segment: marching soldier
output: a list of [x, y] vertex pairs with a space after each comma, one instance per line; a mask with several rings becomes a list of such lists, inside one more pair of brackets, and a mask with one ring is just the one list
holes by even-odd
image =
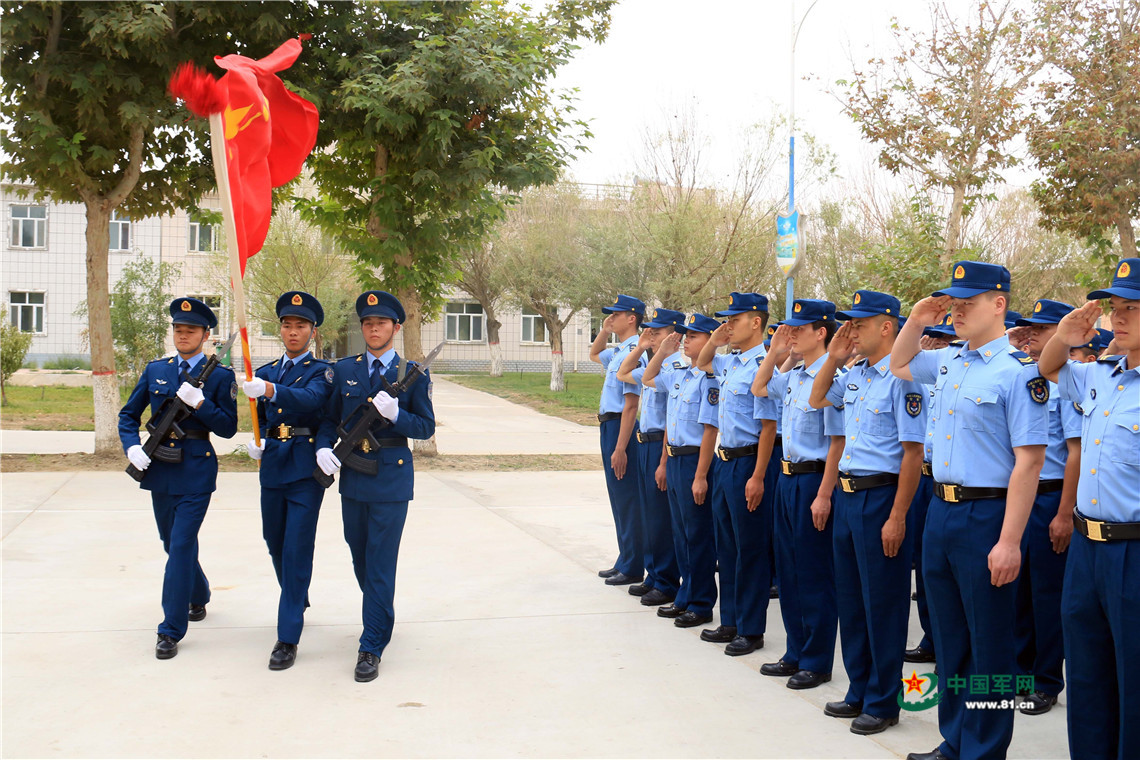
[[[617, 373], [625, 357], [637, 344], [637, 333], [645, 313], [645, 303], [633, 297], [619, 294], [613, 305], [601, 309], [607, 316], [590, 348], [590, 360], [601, 364], [605, 372], [598, 413], [602, 457], [608, 493], [616, 529], [619, 552], [618, 559], [611, 568], [598, 572], [607, 585], [628, 585], [639, 583], [644, 577], [644, 534], [640, 510], [638, 463], [636, 442], [631, 440], [637, 421], [640, 385], [624, 383], [617, 379]], [[615, 333], [620, 343], [616, 348], [606, 348], [610, 335]]]
[[250, 440], [246, 446], [252, 458], [261, 460], [260, 475], [263, 533], [281, 590], [278, 609], [277, 640], [270, 656], [269, 669], [282, 670], [291, 667], [295, 661], [312, 572], [316, 527], [325, 489], [312, 477], [316, 464], [314, 443], [324, 407], [332, 391], [333, 369], [329, 364], [313, 357], [308, 349], [315, 329], [323, 322], [323, 310], [318, 300], [305, 292], [289, 291], [277, 299], [276, 308], [285, 355], [257, 370], [254, 378], [242, 384], [244, 395], [257, 400], [259, 429], [265, 437], [260, 441]]
[[1140, 743], [1140, 703], [1130, 693], [1129, 676], [1140, 672], [1140, 640], [1134, 626], [1140, 618], [1140, 555], [1137, 551], [1140, 541], [1140, 449], [1140, 257], [1121, 260], [1110, 287], [1090, 292], [1089, 299], [1110, 299], [1110, 317], [1120, 355], [1103, 358], [1094, 363], [1066, 362], [1071, 347], [1088, 344], [1096, 335], [1096, 323], [1102, 313], [1099, 301], [1091, 301], [1065, 316], [1039, 358], [1041, 375], [1056, 382], [1065, 402], [1079, 404], [1083, 414], [1080, 473], [1075, 514], [1075, 531], [1069, 551], [1062, 601], [1065, 658], [1067, 666], [1069, 748], [1072, 758], [1134, 758]]
[[[834, 558], [842, 656], [851, 683], [843, 701], [827, 703], [824, 712], [831, 717], [854, 718], [849, 730], [860, 735], [878, 734], [899, 721], [898, 682], [907, 635], [912, 540], [906, 528], [908, 511], [920, 478], [926, 424], [924, 393], [917, 383], [901, 381], [889, 373], [889, 359], [897, 331], [901, 303], [892, 295], [861, 289], [854, 294], [852, 308], [835, 316], [847, 321], [832, 338], [826, 359], [815, 378], [809, 402], [814, 407], [843, 409], [846, 437], [834, 507]], [[840, 371], [852, 355], [861, 357], [847, 374]]]
[[[217, 458], [209, 438], [211, 432], [225, 439], [235, 436], [237, 426], [235, 374], [227, 367], [217, 366], [200, 389], [186, 380], [198, 377], [206, 358], [202, 350], [218, 320], [207, 304], [192, 298], [177, 298], [169, 306], [173, 327], [173, 340], [178, 355], [150, 362], [119, 414], [119, 434], [125, 452], [133, 467], [147, 472], [139, 487], [152, 493], [152, 503], [159, 534], [168, 557], [165, 569], [162, 594], [163, 620], [157, 629], [156, 658], [169, 659], [178, 653], [178, 643], [187, 634], [188, 622], [204, 620], [211, 589], [198, 560], [198, 534], [216, 486]], [[142, 448], [139, 430], [141, 415], [148, 405], [153, 416], [175, 395], [193, 410], [191, 416], [178, 424], [185, 434], [181, 440], [172, 436], [168, 447], [180, 452], [180, 462], [152, 461]]]
[[[941, 678], [985, 680], [987, 688], [971, 691], [971, 697], [1000, 704], [1003, 696], [994, 676], [1012, 677], [1015, 667], [1013, 631], [1016, 588], [1013, 583], [1020, 571], [1022, 534], [1033, 503], [1048, 438], [1048, 387], [1029, 357], [1011, 348], [1004, 323], [1010, 288], [1009, 271], [1000, 265], [965, 261], [955, 264], [951, 286], [916, 304], [895, 343], [890, 362], [892, 373], [904, 380], [935, 385], [933, 468], [936, 494], [929, 507], [924, 538], [923, 569]], [[1013, 733], [1013, 711], [1003, 708], [966, 710], [966, 691], [948, 688], [939, 703], [939, 729], [945, 741], [930, 753], [911, 753], [911, 760], [1004, 757]], [[934, 351], [919, 351], [922, 330], [939, 322], [950, 307], [956, 332], [967, 344]]]
[[429, 373], [395, 399], [384, 390], [383, 380], [394, 384], [405, 377], [409, 363], [397, 354], [392, 344], [405, 319], [405, 310], [395, 297], [384, 291], [367, 291], [357, 298], [356, 308], [366, 349], [362, 354], [342, 359], [333, 366], [332, 392], [323, 414], [316, 440], [316, 463], [329, 477], [341, 470], [343, 464], [332, 450], [338, 439], [338, 426], [355, 416], [365, 404], [371, 404], [386, 422], [373, 425], [372, 437], [380, 446], [375, 449], [367, 438], [360, 441], [355, 456], [375, 465], [375, 474], [348, 466], [342, 471], [339, 484], [345, 538], [350, 548], [356, 577], [363, 594], [363, 625], [354, 677], [360, 683], [376, 679], [382, 654], [391, 639], [394, 622], [394, 589], [399, 547], [413, 491], [414, 471], [409, 439], [429, 439], [436, 431]]
[[[844, 443], [841, 413], [832, 407], [817, 409], [809, 403], [813, 380], [822, 367], [828, 346], [836, 330], [835, 305], [824, 300], [799, 299], [793, 302], [792, 316], [772, 336], [771, 348], [757, 371], [751, 390], [755, 396], [783, 399], [783, 453], [777, 498], [776, 541], [780, 607], [787, 637], [786, 652], [777, 662], [762, 665], [761, 674], [788, 678], [787, 687], [795, 689], [815, 688], [831, 679], [838, 616], [834, 580], [831, 505]], [[802, 362], [787, 372], [774, 372], [792, 352], [802, 356]]]

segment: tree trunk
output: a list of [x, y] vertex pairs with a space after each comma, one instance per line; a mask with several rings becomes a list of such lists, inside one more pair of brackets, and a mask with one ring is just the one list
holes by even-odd
[[1137, 256], [1135, 233], [1130, 219], [1126, 217], [1116, 219], [1117, 226], [1120, 236], [1122, 258], [1133, 258]]
[[487, 318], [487, 330], [488, 344], [491, 358], [490, 377], [502, 377], [504, 369], [503, 351], [500, 342], [499, 331], [502, 323], [497, 319], [493, 308], [489, 308], [484, 304], [484, 308]]
[[556, 321], [547, 320], [546, 325], [550, 336], [551, 354], [551, 370], [550, 391], [555, 392], [562, 392], [566, 391], [564, 372], [563, 337], [563, 326]]
[[960, 243], [962, 220], [966, 189], [964, 185], [955, 185], [953, 189], [953, 193], [951, 207], [947, 225], [944, 243], [944, 259], [942, 263], [944, 267], [951, 265], [957, 258]]
[[121, 400], [116, 372], [109, 297], [109, 226], [112, 207], [103, 197], [86, 200], [86, 274], [89, 340], [91, 356], [94, 398], [95, 454], [111, 454], [120, 450], [117, 426]]

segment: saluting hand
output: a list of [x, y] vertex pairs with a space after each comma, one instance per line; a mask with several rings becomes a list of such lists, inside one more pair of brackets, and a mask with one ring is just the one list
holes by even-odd
[[1088, 343], [1096, 337], [1096, 325], [1103, 312], [1099, 301], [1089, 301], [1082, 306], [1075, 309], [1061, 319], [1055, 334], [1057, 338], [1069, 346], [1080, 346]]
[[920, 339], [919, 343], [920, 349], [924, 351], [941, 349], [946, 347], [949, 343], [944, 339], [927, 335], [923, 335]]
[[907, 319], [907, 324], [914, 322], [925, 327], [937, 325], [943, 319], [950, 307], [952, 299], [950, 296], [930, 296], [917, 302], [912, 309], [910, 315]]
[[663, 341], [660, 348], [665, 355], [669, 355], [676, 352], [679, 348], [681, 343], [681, 335], [674, 331], [669, 334]]
[[828, 350], [830, 357], [839, 365], [845, 365], [856, 353], [855, 344], [853, 339], [854, 329], [851, 322], [845, 322], [835, 333], [829, 345]]
[[1028, 326], [1018, 326], [1008, 330], [1006, 334], [1011, 345], [1020, 350], [1029, 342], [1032, 328]]
[[790, 348], [792, 327], [788, 325], [780, 325], [771, 338], [769, 352], [779, 357], [779, 356], [788, 352]]
[[645, 329], [639, 336], [636, 348], [639, 352], [643, 352], [651, 348], [652, 348], [652, 331], [649, 329]]
[[603, 320], [600, 331], [606, 333], [614, 333], [613, 324], [615, 318], [615, 314], [611, 313]]
[[714, 346], [719, 347], [726, 346], [729, 342], [727, 323], [721, 325], [713, 331], [710, 337], [710, 341]]

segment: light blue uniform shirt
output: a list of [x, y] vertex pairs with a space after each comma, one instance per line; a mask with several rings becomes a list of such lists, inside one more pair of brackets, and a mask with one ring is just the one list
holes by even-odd
[[687, 365], [682, 361], [677, 360], [665, 363], [655, 381], [656, 386], [667, 394], [667, 442], [674, 446], [696, 446], [701, 444], [705, 424], [716, 425], [719, 397], [719, 385], [715, 378], [696, 367]]
[[754, 397], [754, 416], [758, 421], [769, 420], [775, 420], [777, 429], [777, 435], [782, 435], [782, 410], [783, 406], [780, 400], [769, 397]]
[[932, 462], [934, 429], [935, 429], [936, 418], [933, 412], [933, 403], [935, 395], [934, 384], [920, 384], [925, 394], [925, 400], [924, 409], [927, 421], [926, 428], [926, 437], [924, 440], [923, 457], [923, 461], [927, 463]]
[[757, 370], [766, 353], [762, 343], [748, 350], [738, 353], [715, 355], [713, 361], [713, 372], [720, 385], [720, 396], [718, 425], [720, 433], [720, 445], [725, 448], [735, 448], [758, 443], [760, 425], [754, 414], [754, 397], [751, 392], [751, 385]]
[[1080, 438], [1083, 419], [1082, 414], [1073, 403], [1061, 398], [1058, 386], [1054, 383], [1048, 382], [1050, 396], [1047, 405], [1049, 409], [1049, 442], [1046, 449], [1046, 458], [1040, 474], [1040, 480], [1058, 480], [1063, 479], [1068, 456], [1067, 439]]
[[782, 437], [784, 458], [794, 463], [810, 461], [826, 461], [830, 445], [830, 437], [844, 435], [842, 412], [831, 406], [821, 409], [814, 409], [809, 402], [812, 385], [815, 377], [825, 360], [825, 353], [809, 367], [805, 367], [802, 363], [786, 373], [775, 372], [768, 384], [768, 393], [770, 397], [783, 399], [782, 414], [783, 418]]
[[[644, 433], [664, 430], [666, 423], [668, 393], [667, 386], [663, 389], [658, 390], [642, 386], [639, 415], [639, 430]], [[662, 367], [671, 366], [674, 361], [680, 361], [683, 355], [678, 351], [663, 360]], [[640, 366], [630, 373], [640, 386], [645, 370], [645, 366]]]
[[[624, 407], [624, 395], [629, 394], [640, 395], [641, 387], [639, 383], [635, 384], [623, 383], [617, 379], [617, 374], [622, 362], [638, 341], [638, 335], [634, 334], [616, 347], [603, 350], [599, 356], [601, 364], [605, 368], [605, 377], [600, 397], [599, 413], [607, 413], [622, 412]], [[639, 363], [639, 367], [644, 366], [645, 360], [643, 355]]]
[[205, 359], [205, 354], [201, 351], [188, 359], [183, 359], [181, 355], [175, 353], [175, 362], [181, 369], [181, 362], [185, 361], [189, 364], [188, 374], [193, 375], [198, 364]]
[[374, 360], [378, 358], [381, 362], [380, 371], [384, 373], [395, 357], [396, 352], [394, 348], [390, 348], [378, 357], [377, 357], [367, 350], [364, 353], [364, 360], [368, 365], [369, 378], [372, 379], [374, 375], [374, 368], [373, 364]]
[[1045, 382], [1033, 363], [1025, 363], [1015, 356], [1006, 336], [1002, 336], [974, 350], [962, 345], [931, 351], [920, 351], [908, 365], [915, 381], [936, 386], [932, 413], [935, 417], [932, 462], [934, 478], [939, 483], [986, 488], [1007, 488], [1015, 461], [1013, 447], [1047, 444], [1049, 426], [1047, 392], [1034, 397], [1034, 388]]
[[1061, 368], [1057, 382], [1062, 399], [1078, 402], [1083, 412], [1082, 455], [1076, 507], [1085, 517], [1112, 522], [1140, 522], [1140, 388], [1140, 368], [1126, 369], [1126, 357], [1113, 357], [1092, 363], [1069, 362]]
[[825, 398], [844, 411], [845, 447], [839, 470], [857, 476], [899, 472], [903, 456], [902, 441], [924, 444], [926, 433], [926, 395], [919, 383], [901, 380], [890, 373], [890, 355], [870, 366], [866, 359], [860, 360], [847, 374], [837, 373]]

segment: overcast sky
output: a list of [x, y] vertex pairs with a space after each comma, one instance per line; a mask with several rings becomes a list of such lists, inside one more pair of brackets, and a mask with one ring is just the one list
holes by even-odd
[[[579, 88], [579, 114], [590, 121], [594, 137], [590, 152], [580, 157], [570, 168], [573, 180], [598, 183], [630, 181], [644, 130], [677, 111], [680, 104], [692, 101], [702, 129], [713, 139], [706, 152], [714, 175], [730, 175], [741, 130], [775, 111], [787, 113], [789, 104], [792, 1], [783, 0], [623, 0], [613, 10], [611, 33], [603, 45], [585, 45], [560, 73], [556, 85]], [[887, 56], [895, 48], [889, 25], [895, 16], [903, 25], [926, 29], [930, 10], [922, 0], [818, 0], [803, 22], [796, 47], [795, 108], [801, 128], [816, 134], [838, 155], [841, 175], [853, 176], [875, 151], [861, 139], [853, 122], [840, 112], [838, 101], [824, 89], [851, 74], [851, 59], [861, 64], [873, 56]], [[971, 0], [946, 0], [952, 11], [968, 14]], [[794, 0], [797, 22], [811, 6], [811, 0]]]

